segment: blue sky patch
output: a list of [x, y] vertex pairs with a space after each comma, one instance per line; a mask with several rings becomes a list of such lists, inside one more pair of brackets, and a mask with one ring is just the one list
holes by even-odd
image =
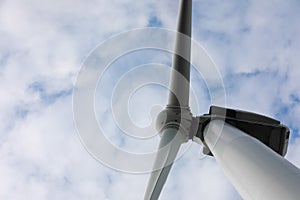
[[57, 99], [65, 97], [71, 95], [73, 90], [72, 89], [72, 88], [64, 90], [52, 92], [47, 92], [47, 90], [45, 84], [46, 83], [39, 82], [35, 82], [29, 86], [29, 91], [34, 93], [38, 93], [43, 104], [50, 104], [54, 103]]
[[156, 16], [152, 16], [148, 22], [147, 28], [148, 27], [162, 27], [162, 23]]

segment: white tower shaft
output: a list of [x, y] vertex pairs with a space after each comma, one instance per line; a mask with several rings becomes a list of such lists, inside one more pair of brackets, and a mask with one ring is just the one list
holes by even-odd
[[212, 120], [206, 127], [204, 131], [204, 139], [225, 174], [229, 179], [241, 196], [246, 200], [280, 200], [284, 199], [293, 200], [300, 200], [300, 170], [287, 160], [276, 153], [259, 141], [236, 128], [219, 120]]

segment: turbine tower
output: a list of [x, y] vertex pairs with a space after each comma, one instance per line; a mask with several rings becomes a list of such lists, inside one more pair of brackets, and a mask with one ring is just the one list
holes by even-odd
[[278, 121], [271, 118], [253, 113], [214, 106], [210, 106], [209, 113], [201, 116], [194, 117], [190, 111], [189, 104], [190, 70], [191, 40], [192, 0], [181, 0], [179, 11], [178, 24], [178, 34], [175, 46], [175, 54], [173, 59], [168, 104], [165, 110], [158, 115], [156, 124], [161, 136], [158, 152], [153, 167], [154, 171], [151, 173], [144, 199], [147, 200], [158, 200], [173, 163], [179, 151], [181, 145], [191, 139], [195, 141], [200, 141], [203, 146], [203, 152], [208, 155], [213, 156], [235, 188], [245, 200], [280, 200], [285, 199], [294, 200], [298, 200], [300, 196], [300, 170], [284, 158], [287, 151], [289, 136], [289, 129]]

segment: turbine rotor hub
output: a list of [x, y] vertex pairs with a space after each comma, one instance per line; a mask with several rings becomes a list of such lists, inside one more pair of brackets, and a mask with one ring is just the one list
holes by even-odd
[[198, 123], [193, 123], [193, 119], [197, 119], [193, 117], [189, 107], [174, 107], [168, 106], [166, 109], [159, 113], [156, 120], [156, 128], [159, 133], [162, 134], [165, 129], [170, 128], [174, 128], [179, 130], [181, 134], [183, 134], [186, 139], [185, 143], [186, 142], [190, 139], [192, 139], [192, 133], [195, 133], [195, 130], [197, 130], [197, 128], [193, 128], [192, 124], [196, 124]]

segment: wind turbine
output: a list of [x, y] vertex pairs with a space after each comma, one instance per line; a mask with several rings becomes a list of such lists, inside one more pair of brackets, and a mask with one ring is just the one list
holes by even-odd
[[[179, 56], [180, 53], [187, 58], [190, 58], [191, 44], [190, 38], [191, 36], [191, 26], [192, 0], [182, 0], [180, 6], [178, 24], [178, 32], [184, 34], [190, 39], [184, 41], [181, 37], [177, 38], [175, 46], [177, 54], [174, 55], [173, 62], [169, 95], [168, 104], [165, 112], [161, 113], [157, 122], [158, 125], [162, 125], [161, 130], [161, 138], [159, 146], [159, 149], [165, 148], [163, 152], [159, 151], [154, 164], [155, 171], [152, 172], [145, 196], [145, 200], [154, 200], [158, 198], [165, 183], [173, 163], [182, 143], [186, 142], [186, 136], [180, 128], [180, 123], [181, 115], [191, 116], [189, 105], [189, 91], [190, 69], [190, 62]], [[166, 123], [168, 116], [175, 119]], [[186, 81], [178, 82], [183, 78], [179, 76], [182, 75]]]
[[[160, 131], [161, 137], [159, 148], [147, 188], [144, 199], [147, 200], [157, 200], [167, 179], [173, 163], [179, 151], [181, 145], [191, 139], [195, 141], [201, 141], [203, 148], [203, 152], [208, 155], [214, 156], [226, 175], [237, 190], [244, 199], [266, 199], [271, 200], [278, 199], [284, 199], [295, 200], [300, 198], [300, 170], [284, 158], [287, 151], [289, 136], [289, 129], [278, 121], [271, 118], [253, 113], [214, 106], [210, 107], [209, 113], [198, 117], [193, 117], [189, 107], [190, 62], [179, 55], [184, 55], [185, 58], [190, 58], [191, 50], [191, 32], [192, 0], [181, 0], [179, 12], [177, 32], [179, 32], [176, 42], [172, 68], [168, 104], [165, 110], [160, 113], [157, 118], [157, 129]], [[188, 39], [184, 37], [180, 37], [180, 33], [186, 35]]]

